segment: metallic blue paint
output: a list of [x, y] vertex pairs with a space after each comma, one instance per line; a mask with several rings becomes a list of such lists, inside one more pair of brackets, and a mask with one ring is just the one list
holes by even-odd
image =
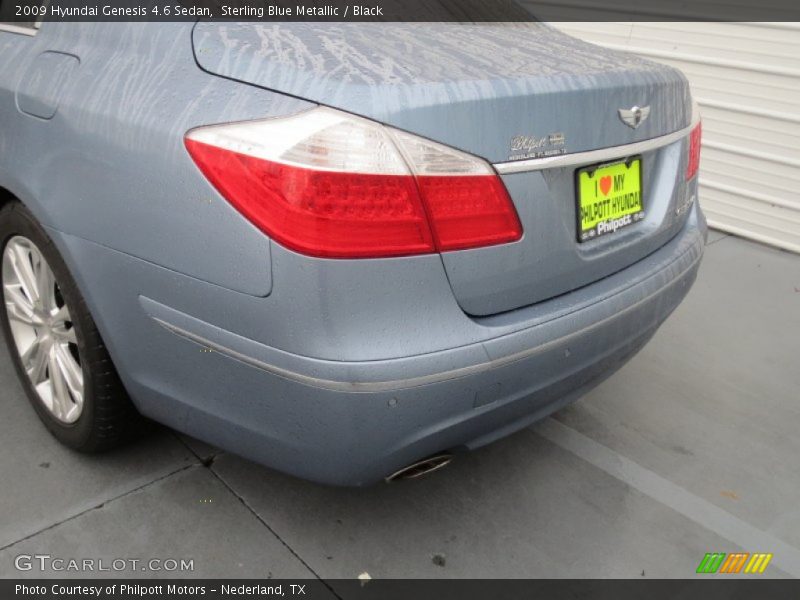
[[[577, 245], [571, 168], [503, 176], [526, 230], [517, 244], [451, 253], [379, 260], [332, 260], [304, 257], [271, 241], [236, 212], [205, 180], [182, 147], [184, 132], [200, 125], [292, 114], [324, 102], [469, 150], [496, 162], [505, 160], [510, 135], [566, 131], [571, 152], [634, 142], [681, 129], [689, 123], [690, 98], [684, 78], [674, 70], [589, 46], [543, 26], [359, 25], [156, 24], [45, 24], [34, 38], [0, 31], [0, 185], [25, 203], [48, 230], [83, 293], [129, 393], [142, 414], [273, 467], [324, 483], [369, 485], [412, 461], [437, 452], [477, 447], [547, 415], [609, 375], [642, 346], [686, 294], [697, 273], [707, 227], [697, 203], [678, 217], [675, 209], [696, 193], [696, 182], [684, 183], [685, 139], [643, 155], [648, 219], [603, 240]], [[635, 131], [604, 110], [653, 100], [651, 118]], [[48, 78], [46, 52], [72, 55], [79, 64]], [[593, 111], [596, 127], [581, 119]], [[288, 46], [295, 54], [275, 53]]]

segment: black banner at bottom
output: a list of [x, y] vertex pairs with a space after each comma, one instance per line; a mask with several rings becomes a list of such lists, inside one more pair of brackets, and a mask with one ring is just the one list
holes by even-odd
[[732, 599], [768, 598], [772, 600], [800, 598], [800, 580], [744, 579], [713, 577], [706, 579], [680, 580], [365, 580], [176, 580], [0, 580], [0, 595], [1, 599], [72, 600], [98, 599], [105, 600], [191, 600], [195, 599], [214, 600], [238, 598], [258, 599], [265, 598], [375, 600], [432, 600], [530, 600], [536, 598], [614, 599], [645, 598], [649, 600]]

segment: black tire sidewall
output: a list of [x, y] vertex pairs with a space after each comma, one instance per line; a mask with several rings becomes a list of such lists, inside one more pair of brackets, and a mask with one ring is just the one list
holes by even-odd
[[92, 363], [98, 358], [93, 356], [91, 344], [87, 344], [86, 332], [93, 331], [95, 327], [82, 296], [67, 267], [49, 235], [30, 213], [20, 203], [13, 203], [0, 209], [0, 256], [4, 253], [8, 241], [15, 236], [26, 237], [37, 246], [53, 272], [63, 299], [69, 308], [71, 319], [76, 332], [77, 346], [83, 373], [84, 389], [83, 409], [79, 418], [73, 423], [64, 423], [55, 418], [43, 403], [24, 369], [12, 335], [4, 301], [0, 312], [0, 320], [7, 346], [19, 378], [33, 407], [49, 431], [63, 443], [75, 449], [80, 449], [88, 443], [92, 434], [95, 415], [95, 383], [92, 376]]

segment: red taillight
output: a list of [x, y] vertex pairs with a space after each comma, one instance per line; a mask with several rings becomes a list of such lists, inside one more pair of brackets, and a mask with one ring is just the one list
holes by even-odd
[[702, 123], [698, 123], [695, 128], [691, 131], [689, 138], [688, 158], [686, 174], [687, 181], [693, 178], [697, 173], [699, 168], [702, 132]]
[[373, 257], [434, 252], [433, 239], [413, 179], [402, 175], [357, 174], [319, 171], [275, 163], [186, 139], [187, 148], [202, 171], [225, 198], [250, 221], [280, 243], [299, 252], [322, 257]]
[[487, 163], [464, 153], [328, 109], [316, 109], [290, 118], [199, 128], [188, 133], [185, 141], [188, 151], [205, 176], [237, 210], [276, 241], [303, 254], [332, 258], [390, 257], [478, 247], [514, 241], [521, 237], [522, 229], [512, 203], [500, 179]]
[[479, 176], [420, 176], [417, 180], [432, 223], [437, 249], [442, 252], [512, 242], [521, 238], [522, 230], [517, 214], [502, 182], [497, 175]]

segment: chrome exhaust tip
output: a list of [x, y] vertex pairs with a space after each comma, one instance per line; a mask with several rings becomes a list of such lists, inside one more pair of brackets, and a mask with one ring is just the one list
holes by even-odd
[[445, 467], [452, 461], [453, 456], [448, 453], [440, 453], [421, 460], [411, 464], [399, 470], [385, 478], [385, 482], [389, 483], [400, 480], [416, 479]]

